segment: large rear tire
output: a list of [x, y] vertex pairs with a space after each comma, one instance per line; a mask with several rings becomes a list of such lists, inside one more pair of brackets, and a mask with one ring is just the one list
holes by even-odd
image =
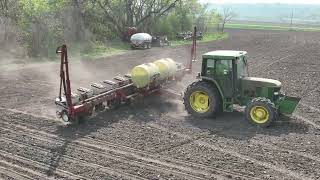
[[214, 85], [209, 82], [205, 81], [196, 81], [188, 86], [184, 94], [184, 102], [185, 108], [189, 114], [190, 114], [197, 117], [211, 117], [215, 115], [219, 112], [220, 112], [221, 106], [221, 98], [219, 93], [217, 89]]
[[272, 101], [266, 98], [260, 97], [258, 98], [254, 98], [251, 102], [250, 101], [245, 109], [245, 111], [246, 119], [251, 123], [260, 127], [269, 127], [278, 117], [277, 109], [275, 107], [274, 103], [270, 102]]

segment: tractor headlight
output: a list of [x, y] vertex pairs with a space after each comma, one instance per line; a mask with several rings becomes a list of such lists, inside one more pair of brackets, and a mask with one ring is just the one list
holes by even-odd
[[276, 96], [279, 95], [279, 92], [274, 92], [275, 97]]

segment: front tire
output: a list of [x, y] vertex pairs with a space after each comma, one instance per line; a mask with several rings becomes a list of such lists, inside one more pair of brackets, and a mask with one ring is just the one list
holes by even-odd
[[251, 123], [260, 127], [268, 127], [278, 118], [278, 114], [274, 104], [269, 99], [265, 98], [254, 98], [247, 106], [245, 109], [245, 111], [246, 119]]
[[184, 94], [184, 102], [185, 108], [189, 114], [190, 114], [197, 117], [209, 117], [213, 116], [219, 112], [221, 108], [221, 100], [220, 95], [215, 86], [209, 82], [203, 81], [197, 81], [188, 86]]

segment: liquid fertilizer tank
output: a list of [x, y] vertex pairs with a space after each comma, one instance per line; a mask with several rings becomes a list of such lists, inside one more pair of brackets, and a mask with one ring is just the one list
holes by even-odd
[[131, 74], [133, 84], [138, 88], [143, 88], [147, 86], [152, 82], [155, 77], [160, 75], [159, 68], [153, 63], [146, 63], [137, 66], [132, 69]]
[[165, 58], [167, 59], [161, 59], [156, 61], [152, 63], [147, 63], [139, 65], [133, 68], [131, 72], [132, 80], [133, 84], [138, 88], [143, 88], [147, 86], [154, 80], [158, 77], [158, 80], [164, 80], [170, 77], [174, 76], [177, 70], [177, 65], [175, 61], [169, 58]]
[[171, 71], [173, 72], [173, 76], [176, 72], [178, 68], [177, 65], [177, 64], [173, 59], [169, 58], [165, 58], [165, 59], [169, 64], [169, 68], [171, 68]]
[[175, 74], [177, 70], [177, 66], [175, 62], [171, 58], [169, 61], [169, 57], [168, 59], [161, 59], [154, 62], [154, 64], [156, 64], [159, 69], [160, 73], [160, 79], [163, 80], [174, 75]]

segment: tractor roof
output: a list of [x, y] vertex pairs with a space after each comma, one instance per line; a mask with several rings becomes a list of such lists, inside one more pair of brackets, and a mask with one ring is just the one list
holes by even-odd
[[215, 58], [224, 59], [222, 58], [227, 59], [234, 59], [235, 57], [239, 57], [244, 56], [248, 53], [246, 51], [242, 51], [228, 50], [218, 50], [214, 51], [208, 52], [202, 55], [204, 56], [202, 57], [207, 58]]

